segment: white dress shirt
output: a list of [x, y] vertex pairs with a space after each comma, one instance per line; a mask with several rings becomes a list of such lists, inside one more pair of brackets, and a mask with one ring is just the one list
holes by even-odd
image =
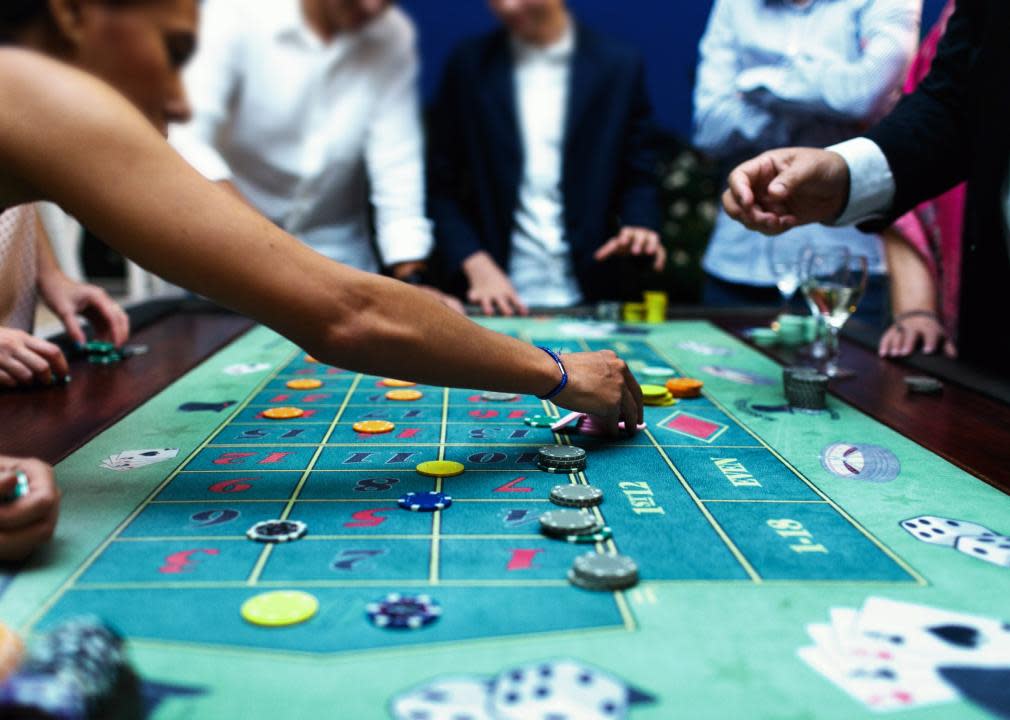
[[[695, 144], [731, 165], [770, 148], [794, 145], [820, 147], [858, 134], [863, 127], [887, 113], [900, 95], [901, 84], [918, 43], [922, 0], [812, 0], [799, 6], [786, 0], [716, 0], [700, 48], [701, 57], [694, 99]], [[747, 230], [721, 212], [702, 265], [709, 274], [731, 282], [762, 286], [776, 284], [769, 260], [769, 238]], [[843, 244], [868, 257], [872, 273], [887, 272], [880, 239], [852, 228], [812, 225], [793, 230], [776, 239], [776, 248], [791, 242], [798, 254], [803, 245]]]
[[523, 150], [524, 163], [511, 241], [511, 251], [508, 272], [511, 282], [525, 304], [538, 307], [561, 307], [578, 304], [582, 298], [574, 272], [570, 247], [565, 238], [564, 207], [561, 188], [566, 110], [569, 93], [569, 79], [575, 37], [570, 23], [563, 36], [551, 46], [535, 47], [513, 38], [514, 79], [518, 121]]
[[[340, 34], [328, 45], [306, 24], [299, 0], [206, 0], [202, 5], [199, 49], [184, 77], [194, 112], [193, 121], [172, 131], [171, 143], [209, 180], [230, 180], [246, 198], [266, 216], [328, 257], [364, 270], [427, 257], [432, 247], [431, 226], [424, 213], [423, 146], [417, 91], [418, 64], [413, 26], [402, 11], [392, 7], [357, 32]], [[370, 241], [369, 205], [373, 208], [379, 258]]]

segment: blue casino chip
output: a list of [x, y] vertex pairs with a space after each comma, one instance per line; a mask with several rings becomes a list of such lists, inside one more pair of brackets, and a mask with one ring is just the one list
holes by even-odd
[[370, 603], [366, 606], [366, 613], [373, 624], [378, 627], [384, 628], [407, 629], [418, 629], [435, 621], [441, 616], [442, 610], [438, 603], [429, 596], [424, 594], [413, 596], [396, 593], [389, 593], [381, 601]]
[[445, 509], [452, 505], [452, 497], [440, 492], [430, 491], [428, 492], [411, 492], [406, 494], [398, 500], [399, 508], [417, 512], [432, 512]]

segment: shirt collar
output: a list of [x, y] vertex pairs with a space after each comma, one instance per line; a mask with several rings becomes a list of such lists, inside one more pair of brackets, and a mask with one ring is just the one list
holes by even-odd
[[528, 60], [539, 59], [548, 61], [565, 62], [569, 60], [574, 50], [575, 44], [575, 36], [574, 23], [569, 21], [563, 33], [559, 39], [550, 45], [546, 46], [539, 46], [528, 43], [513, 35], [511, 40], [514, 56], [520, 60]]

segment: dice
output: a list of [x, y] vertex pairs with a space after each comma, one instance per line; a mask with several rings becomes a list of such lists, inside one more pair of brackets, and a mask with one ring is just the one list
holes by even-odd
[[955, 548], [962, 553], [1004, 568], [1010, 568], [1010, 537], [997, 535], [990, 536], [961, 536], [956, 539]]
[[970, 536], [996, 538], [1000, 536], [989, 529], [978, 524], [954, 519], [924, 515], [902, 521], [901, 526], [915, 538], [926, 543], [954, 547], [958, 538], [962, 536]]

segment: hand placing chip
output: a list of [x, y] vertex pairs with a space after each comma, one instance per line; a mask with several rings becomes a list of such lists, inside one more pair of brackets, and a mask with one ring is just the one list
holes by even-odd
[[[60, 493], [56, 485], [52, 468], [39, 460], [0, 456], [0, 498], [14, 498], [0, 504], [0, 562], [17, 562], [25, 559], [39, 546], [48, 541], [52, 537], [57, 521], [60, 497]], [[19, 483], [19, 473], [22, 489], [27, 482], [27, 490], [15, 491]]]
[[624, 361], [610, 350], [596, 352], [574, 353], [561, 356], [569, 376], [569, 381], [565, 389], [553, 401], [561, 407], [598, 416], [603, 421], [605, 430], [612, 435], [620, 433], [618, 422], [624, 422], [627, 434], [633, 434], [643, 421], [643, 399], [640, 387]]

